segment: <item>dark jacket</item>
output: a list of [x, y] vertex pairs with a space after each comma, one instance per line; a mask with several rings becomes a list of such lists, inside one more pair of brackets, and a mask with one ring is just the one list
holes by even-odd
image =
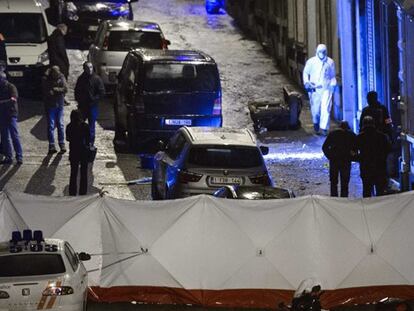
[[354, 160], [357, 153], [356, 136], [351, 130], [347, 130], [339, 128], [330, 132], [327, 137], [322, 147], [323, 152], [327, 158], [331, 161], [350, 161]]
[[68, 89], [66, 80], [63, 74], [60, 74], [57, 79], [53, 79], [50, 73], [50, 69], [48, 69], [45, 74], [45, 75], [42, 79], [42, 87], [43, 99], [46, 109], [60, 107], [64, 106], [64, 96], [67, 92]]
[[371, 116], [374, 120], [375, 124], [375, 128], [385, 134], [391, 139], [392, 137], [392, 121], [389, 114], [388, 109], [383, 105], [378, 102], [377, 104], [373, 105], [372, 104], [368, 106], [363, 109], [360, 118], [360, 129], [362, 129], [362, 120], [367, 116]]
[[4, 38], [0, 32], [0, 60], [4, 61], [6, 64], [7, 66], [7, 55], [5, 42]]
[[99, 100], [103, 98], [105, 94], [105, 90], [104, 85], [102, 79], [98, 75], [94, 73], [91, 76], [84, 72], [78, 77], [75, 88], [75, 99], [78, 103], [78, 106], [80, 110], [84, 111], [88, 109], [92, 106], [98, 104]]
[[55, 65], [59, 67], [64, 76], [67, 77], [69, 72], [69, 62], [66, 50], [64, 37], [62, 33], [59, 29], [55, 29], [52, 34], [48, 37], [47, 44], [48, 42], [48, 47], [49, 61], [51, 66]]
[[90, 133], [88, 124], [85, 122], [78, 123], [74, 123], [70, 122], [66, 128], [66, 139], [69, 143], [69, 161], [75, 161], [88, 162], [88, 148], [90, 144]]
[[391, 144], [387, 136], [373, 127], [365, 127], [357, 137], [358, 157], [360, 164], [360, 171], [361, 177], [382, 177], [387, 176], [387, 156], [391, 150]]
[[[18, 94], [17, 89], [12, 83], [8, 82], [6, 82], [4, 86], [0, 86], [0, 102], [5, 100], [9, 100], [8, 101], [4, 103], [0, 103], [0, 113], [6, 115], [4, 116], [13, 117], [17, 117], [18, 115], [18, 106], [17, 102]], [[11, 98], [13, 98], [16, 100], [11, 100]]]

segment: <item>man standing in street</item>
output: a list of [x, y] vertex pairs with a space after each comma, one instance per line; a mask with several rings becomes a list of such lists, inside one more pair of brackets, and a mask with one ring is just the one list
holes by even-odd
[[67, 32], [67, 26], [64, 24], [58, 24], [57, 27], [49, 37], [47, 41], [48, 47], [49, 61], [51, 66], [58, 66], [61, 72], [65, 76], [66, 80], [68, 79], [69, 69], [69, 60], [67, 54], [64, 37]]
[[327, 47], [323, 44], [319, 44], [316, 50], [316, 54], [317, 55], [307, 60], [303, 73], [303, 80], [304, 86], [308, 93], [309, 97], [312, 117], [315, 133], [318, 134], [327, 135], [329, 128], [330, 114], [332, 103], [332, 97], [337, 83], [336, 78], [335, 64], [333, 60], [327, 56]]
[[0, 163], [1, 164], [12, 164], [12, 149], [10, 139], [11, 138], [16, 156], [17, 164], [19, 165], [23, 163], [23, 157], [18, 128], [17, 118], [18, 112], [17, 100], [18, 96], [17, 89], [13, 84], [7, 81], [7, 77], [4, 72], [0, 72], [0, 122], [1, 138], [3, 146], [3, 151], [5, 158]]
[[103, 82], [101, 78], [96, 74], [94, 72], [92, 63], [86, 61], [83, 65], [83, 73], [78, 77], [75, 88], [75, 99], [78, 103], [78, 108], [82, 113], [84, 118], [87, 118], [90, 130], [90, 141], [92, 145], [94, 145], [95, 139], [95, 126], [98, 114], [98, 105], [99, 101], [103, 98], [105, 94], [105, 90]]
[[48, 126], [49, 154], [52, 154], [57, 152], [55, 145], [54, 133], [54, 129], [57, 128], [58, 136], [58, 141], [61, 154], [62, 153], [66, 152], [64, 136], [64, 122], [63, 118], [64, 112], [64, 97], [67, 91], [67, 84], [64, 76], [60, 71], [58, 66], [53, 66], [47, 70], [42, 80], [43, 99], [47, 116]]
[[375, 196], [384, 195], [387, 187], [387, 156], [391, 150], [391, 144], [387, 136], [375, 128], [375, 120], [370, 116], [365, 116], [362, 122], [362, 129], [357, 138], [358, 157], [360, 164], [360, 174], [363, 184], [363, 197], [371, 197], [374, 193], [375, 189]]
[[356, 135], [351, 131], [347, 121], [342, 121], [337, 129], [334, 130], [329, 133], [322, 147], [323, 152], [329, 161], [330, 190], [330, 194], [333, 198], [338, 196], [338, 177], [340, 176], [341, 187], [340, 194], [341, 197], [348, 197], [348, 193], [351, 169], [351, 163], [357, 154]]

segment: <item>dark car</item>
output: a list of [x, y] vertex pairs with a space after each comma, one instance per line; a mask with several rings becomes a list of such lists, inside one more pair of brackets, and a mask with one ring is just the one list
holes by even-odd
[[[131, 3], [139, 1], [137, 0], [65, 0], [62, 2], [63, 7], [60, 11], [62, 16], [56, 18], [56, 22], [61, 21], [68, 25], [68, 32], [67, 36], [69, 41], [82, 43], [88, 46], [93, 40], [99, 25], [102, 20], [133, 20], [133, 12]], [[54, 0], [54, 2], [60, 2], [55, 0]]]
[[295, 197], [294, 193], [291, 190], [277, 187], [268, 186], [264, 186], [260, 187], [254, 186], [226, 185], [215, 191], [213, 195], [216, 197], [232, 199], [247, 199], [252, 200], [275, 199], [280, 199], [291, 198]]
[[199, 126], [222, 127], [221, 87], [218, 69], [214, 59], [201, 51], [181, 50], [159, 50], [139, 49], [128, 52], [118, 78], [118, 84], [115, 97], [115, 143], [128, 137], [129, 146], [134, 150], [153, 152], [159, 140], [167, 141], [175, 132], [179, 128], [183, 126]]

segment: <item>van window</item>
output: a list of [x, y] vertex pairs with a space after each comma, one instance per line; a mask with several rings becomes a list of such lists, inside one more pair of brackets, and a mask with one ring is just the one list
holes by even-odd
[[197, 65], [193, 64], [166, 64], [147, 64], [145, 68], [145, 75], [144, 90], [149, 92], [170, 91], [168, 90], [187, 92], [216, 92], [219, 88], [219, 81], [217, 69], [215, 65], [205, 64], [201, 64]]
[[7, 43], [41, 43], [46, 41], [47, 37], [47, 32], [44, 20], [42, 14], [38, 13], [0, 13], [0, 27], [1, 31], [5, 38]]
[[0, 277], [6, 277], [29, 276], [41, 275], [58, 274], [65, 273], [66, 270], [61, 256], [60, 254], [25, 254], [21, 255], [14, 255], [0, 256]]
[[188, 163], [200, 166], [207, 167], [234, 168], [244, 168], [257, 167], [262, 165], [261, 155], [258, 149], [253, 147], [229, 146], [196, 146], [191, 149], [189, 154]]
[[156, 32], [129, 31], [112, 31], [109, 36], [108, 43], [108, 50], [113, 51], [128, 51], [134, 48], [161, 49], [162, 45], [162, 41], [160, 33]]

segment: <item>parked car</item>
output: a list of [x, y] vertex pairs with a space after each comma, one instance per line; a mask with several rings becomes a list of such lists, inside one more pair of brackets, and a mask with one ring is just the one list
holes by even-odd
[[117, 82], [117, 77], [127, 54], [131, 49], [139, 48], [156, 49], [166, 49], [170, 43], [164, 36], [158, 24], [152, 22], [132, 21], [115, 21], [107, 20], [102, 22], [99, 27], [93, 43], [90, 47], [88, 58], [92, 63], [98, 75], [102, 78], [107, 90], [113, 90]]
[[294, 198], [295, 196], [291, 190], [277, 187], [267, 186], [258, 187], [256, 186], [227, 185], [226, 185], [213, 192], [215, 197], [231, 199], [243, 199], [254, 200], [275, 199]]
[[133, 10], [131, 4], [139, 0], [65, 0], [65, 6], [63, 10], [63, 15], [62, 19], [68, 26], [68, 39], [74, 42], [80, 42], [89, 46], [95, 36], [97, 30], [99, 25], [102, 20], [133, 20]]
[[258, 147], [256, 139], [253, 133], [247, 129], [218, 128], [210, 127], [185, 127], [179, 129], [170, 140], [165, 148], [155, 154], [152, 181], [152, 199], [172, 199], [201, 194], [213, 194], [216, 190], [224, 185], [245, 185], [258, 187], [273, 185], [262, 155], [268, 153], [268, 147], [263, 146]]
[[196, 51], [138, 49], [129, 52], [124, 62], [118, 78], [119, 82], [117, 86], [115, 97], [115, 148], [119, 146], [117, 142], [127, 139], [131, 148], [135, 150], [144, 150], [155, 151], [154, 147], [160, 139], [166, 141], [182, 126], [205, 126], [220, 127], [222, 123], [221, 88], [219, 73], [214, 59], [202, 52]]
[[47, 50], [47, 37], [53, 32], [53, 26], [48, 24], [44, 6], [36, 0], [21, 0], [17, 1], [0, 1], [0, 31], [4, 36], [6, 40], [7, 60], [9, 80], [16, 85], [21, 93], [27, 93], [28, 95], [39, 94], [33, 90], [39, 90], [41, 78], [49, 64], [49, 56]]
[[34, 231], [33, 236], [31, 230], [23, 230], [23, 240], [20, 231], [13, 232], [11, 241], [0, 243], [0, 310], [41, 310], [45, 309], [56, 310], [86, 310], [86, 304], [88, 284], [87, 272], [81, 260], [90, 260], [90, 255], [85, 253], [76, 253], [68, 242], [58, 239], [44, 239], [39, 231]]

